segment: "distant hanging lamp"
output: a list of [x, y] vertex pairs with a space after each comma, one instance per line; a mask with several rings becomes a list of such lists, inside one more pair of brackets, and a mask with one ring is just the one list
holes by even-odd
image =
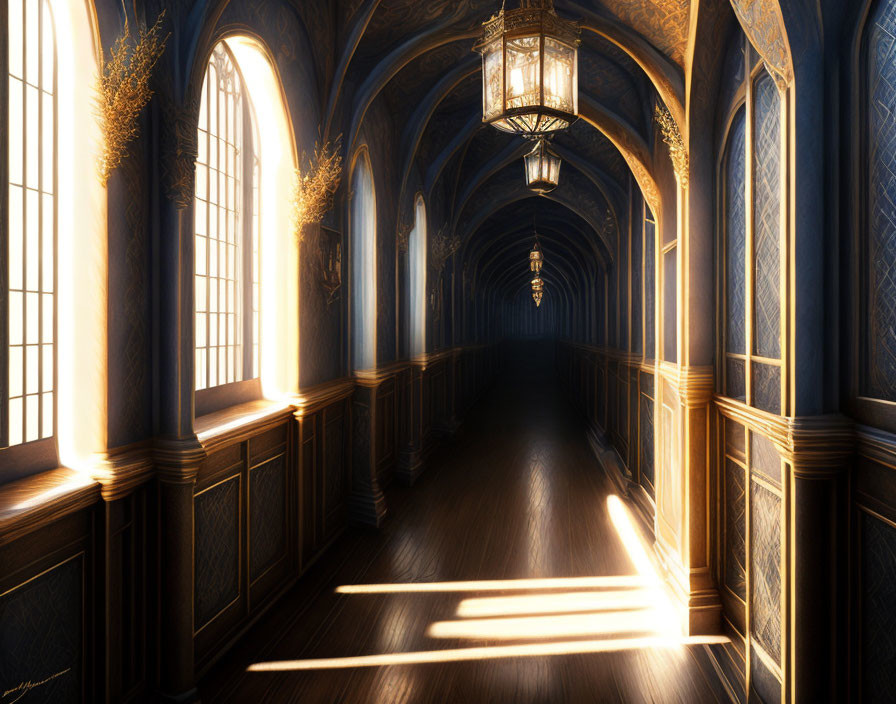
[[535, 242], [532, 249], [529, 254], [529, 261], [530, 269], [535, 275], [531, 282], [532, 291], [532, 295], [537, 307], [539, 308], [543, 297], [544, 287], [544, 283], [540, 275], [544, 261], [543, 253], [539, 247], [537, 230], [535, 236]]
[[543, 264], [543, 254], [539, 247], [538, 241], [536, 235], [536, 241], [532, 249], [529, 254], [530, 271], [536, 274], [540, 274]]
[[536, 139], [535, 147], [524, 157], [527, 186], [541, 196], [554, 190], [559, 183], [559, 178], [562, 159], [552, 151], [543, 136]]
[[581, 31], [578, 23], [560, 18], [555, 12], [552, 0], [519, 0], [519, 7], [505, 11], [503, 2], [500, 12], [485, 23], [482, 38], [475, 48], [483, 56], [483, 121], [503, 131], [533, 136], [546, 134], [567, 128], [578, 116], [578, 74], [577, 53]]
[[544, 283], [540, 276], [536, 276], [531, 282], [532, 290], [532, 295], [536, 305], [539, 308], [542, 301], [544, 289]]

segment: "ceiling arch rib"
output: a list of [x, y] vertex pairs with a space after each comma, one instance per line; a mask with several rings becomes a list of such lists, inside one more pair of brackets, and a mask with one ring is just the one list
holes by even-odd
[[556, 203], [583, 221], [594, 234], [594, 242], [600, 245], [606, 262], [612, 261], [612, 253], [615, 248], [615, 242], [611, 240], [611, 233], [606, 231], [603, 222], [595, 221], [592, 215], [583, 210], [581, 201], [568, 197], [567, 189], [562, 187], [544, 196], [538, 196], [524, 187], [507, 184], [496, 183], [495, 193], [485, 193], [486, 203], [485, 207], [475, 209], [470, 220], [461, 220], [456, 233], [460, 238], [462, 245], [478, 231], [483, 223], [500, 211], [521, 201], [538, 198]]
[[401, 152], [403, 159], [401, 187], [399, 192], [403, 194], [406, 188], [421, 140], [430, 121], [444, 99], [459, 85], [465, 80], [479, 71], [479, 61], [474, 56], [463, 62], [436, 83], [411, 116], [405, 128], [401, 142]]
[[[490, 232], [490, 237], [474, 238], [474, 242], [481, 240], [486, 243], [479, 247], [471, 247], [464, 255], [463, 266], [469, 275], [476, 277], [493, 265], [499, 256], [503, 256], [506, 246], [512, 246], [521, 252], [530, 250], [534, 237], [534, 232], [517, 226], [494, 233]], [[570, 225], [568, 220], [552, 219], [549, 225], [539, 227], [539, 238], [543, 235], [554, 243], [576, 253], [583, 262], [593, 263], [597, 267], [603, 268], [606, 264], [585, 233]], [[569, 234], [570, 230], [574, 232], [575, 236]]]
[[325, 114], [326, 123], [323, 132], [324, 140], [328, 139], [332, 125], [338, 100], [350, 63], [362, 40], [372, 18], [381, 1], [382, 0], [365, 0], [363, 6], [355, 13], [358, 18], [354, 24], [341, 53], [339, 62], [336, 67], [327, 100], [327, 106]]
[[399, 71], [415, 59], [432, 50], [451, 43], [472, 39], [478, 36], [478, 32], [469, 31], [461, 34], [445, 35], [446, 31], [453, 25], [455, 21], [451, 21], [436, 24], [424, 33], [404, 42], [379, 62], [362, 85], [355, 103], [346, 146], [351, 150], [357, 138], [361, 125], [369, 107], [386, 85], [397, 75]]
[[[512, 222], [525, 223], [522, 227], [528, 231], [528, 227], [538, 209], [536, 225], [538, 230], [552, 228], [552, 231], [566, 233], [561, 237], [579, 242], [578, 247], [583, 248], [585, 259], [596, 261], [598, 265], [606, 269], [609, 265], [608, 253], [601, 248], [599, 239], [591, 226], [587, 221], [568, 209], [566, 205], [549, 201], [545, 207], [539, 207], [539, 198], [530, 193], [526, 199], [515, 200], [505, 208], [510, 208], [522, 200], [528, 201], [521, 206], [514, 208]], [[480, 250], [487, 250], [492, 241], [491, 234], [498, 228], [500, 237], [519, 230], [520, 226], [496, 228], [496, 224], [507, 222], [501, 209], [496, 209], [489, 219], [476, 229], [468, 239], [463, 243], [459, 252], [461, 261], [466, 262], [471, 261], [475, 262], [477, 257], [481, 257]], [[533, 236], [535, 232], [528, 232], [529, 236]], [[571, 237], [573, 232], [578, 237]]]
[[[494, 175], [519, 160], [522, 167], [522, 157], [532, 148], [528, 142], [515, 142], [508, 145], [489, 161], [481, 166], [479, 170], [468, 184], [459, 198], [453, 205], [455, 216], [451, 229], [455, 230], [460, 216], [478, 188]], [[596, 169], [593, 164], [575, 153], [557, 144], [551, 146], [564, 161], [568, 168], [573, 168], [587, 178], [600, 193], [611, 211], [614, 221], [618, 222], [618, 211], [625, 195], [621, 186], [601, 170]]]
[[662, 209], [662, 198], [652, 171], [650, 152], [645, 141], [620, 119], [603, 106], [585, 96], [581, 96], [580, 105], [580, 117], [601, 131], [617, 148], [627, 163], [644, 196], [656, 217], [661, 217]]
[[556, 5], [570, 15], [581, 18], [582, 29], [606, 38], [624, 51], [635, 61], [648, 77], [678, 124], [683, 133], [686, 126], [684, 104], [685, 90], [683, 72], [675, 63], [646, 39], [621, 22], [601, 15], [572, 0], [556, 0]]
[[[487, 246], [481, 252], [477, 252], [467, 268], [471, 268], [474, 279], [478, 281], [490, 270], [495, 267], [503, 268], [507, 259], [519, 259], [518, 264], [523, 268], [528, 262], [521, 257], [531, 249], [534, 240], [532, 232], [517, 227], [506, 231], [492, 238]], [[584, 262], [586, 266], [603, 264], [595, 256], [595, 252], [586, 250], [581, 241], [576, 241], [565, 234], [563, 229], [552, 227], [539, 228], [539, 241], [552, 243], [545, 252], [551, 252], [556, 245], [557, 250], [571, 251], [580, 258], [578, 262]]]

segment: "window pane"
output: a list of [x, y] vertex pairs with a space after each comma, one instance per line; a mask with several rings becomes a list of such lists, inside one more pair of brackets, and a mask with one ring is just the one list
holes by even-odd
[[18, 79], [10, 78], [8, 86], [9, 94], [9, 105], [8, 109], [9, 121], [9, 151], [8, 158], [10, 183], [23, 184], [23, 153], [24, 135], [23, 131], [24, 113], [23, 84]]
[[21, 78], [23, 77], [23, 34], [24, 30], [23, 21], [23, 2], [28, 0], [8, 0], [8, 36], [9, 46], [8, 50], [9, 64], [9, 71], [11, 75]]

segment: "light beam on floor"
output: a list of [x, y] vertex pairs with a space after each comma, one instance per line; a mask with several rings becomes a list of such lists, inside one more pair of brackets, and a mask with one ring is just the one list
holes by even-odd
[[334, 590], [341, 595], [388, 595], [495, 592], [510, 593], [500, 596], [467, 598], [460, 601], [456, 612], [457, 620], [433, 622], [425, 632], [429, 638], [446, 639], [548, 641], [316, 659], [294, 660], [255, 663], [247, 669], [251, 672], [277, 672], [425, 664], [489, 659], [598, 653], [651, 648], [678, 649], [690, 645], [728, 643], [729, 639], [723, 636], [686, 637], [682, 633], [675, 606], [650, 556], [650, 548], [642, 538], [628, 509], [617, 495], [607, 497], [607, 507], [613, 526], [633, 565], [637, 574], [590, 577], [343, 585]]
[[501, 580], [491, 580], [378, 584], [343, 585], [336, 588], [336, 593], [345, 594], [391, 594], [416, 593], [461, 592], [510, 591], [519, 590], [586, 589], [638, 588], [648, 585], [648, 580], [638, 575], [619, 576]]
[[675, 639], [657, 637], [587, 640], [500, 646], [491, 646], [334, 658], [278, 661], [256, 663], [248, 667], [249, 672], [279, 672], [426, 664], [507, 658], [556, 656], [576, 654], [587, 654], [651, 648], [677, 648], [684, 645], [718, 644], [728, 642], [728, 638], [717, 636], [706, 636]]

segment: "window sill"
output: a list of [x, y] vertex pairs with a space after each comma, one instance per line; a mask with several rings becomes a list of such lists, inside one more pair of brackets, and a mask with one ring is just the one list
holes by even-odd
[[37, 529], [65, 516], [88, 507], [101, 499], [100, 484], [91, 478], [67, 468], [56, 468], [0, 486], [0, 545], [5, 545]]
[[220, 447], [242, 441], [255, 434], [264, 427], [275, 424], [292, 415], [297, 410], [293, 401], [256, 400], [243, 403], [195, 418], [194, 430], [201, 445], [208, 452]]

